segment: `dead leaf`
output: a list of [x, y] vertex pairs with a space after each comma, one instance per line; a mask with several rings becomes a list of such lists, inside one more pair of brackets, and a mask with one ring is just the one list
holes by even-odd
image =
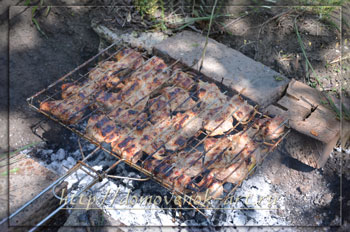
[[312, 130], [311, 129], [310, 133], [315, 136], [318, 136], [318, 133], [316, 131]]

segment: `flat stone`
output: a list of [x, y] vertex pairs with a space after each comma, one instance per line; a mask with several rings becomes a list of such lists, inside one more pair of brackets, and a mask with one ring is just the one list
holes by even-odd
[[[206, 52], [201, 71], [204, 75], [242, 94], [262, 107], [265, 107], [279, 99], [282, 95], [286, 87], [290, 80], [279, 73], [264, 65], [246, 56], [241, 53], [222, 44], [212, 39], [208, 39], [208, 43]], [[183, 31], [155, 45], [154, 50], [155, 54], [162, 56], [169, 57], [176, 60], [180, 60], [184, 64], [198, 70], [206, 38], [198, 33], [187, 31]]]
[[112, 43], [121, 43], [123, 42], [129, 44], [130, 46], [139, 48], [140, 47], [146, 50], [150, 54], [151, 54], [154, 46], [162, 41], [168, 37], [167, 35], [161, 32], [127, 32], [123, 30], [119, 30], [115, 28], [113, 31], [106, 27], [102, 25], [91, 22], [91, 26], [96, 33], [102, 38]]
[[[9, 173], [8, 175], [6, 168], [2, 168], [2, 177], [6, 177], [9, 175], [9, 193], [8, 197], [9, 209], [10, 214], [14, 212], [27, 202], [33, 198], [55, 180], [58, 176], [34, 160], [23, 154], [19, 154], [14, 159], [10, 159]], [[59, 201], [53, 196], [52, 191], [49, 191], [42, 196], [31, 205], [18, 214], [18, 215], [11, 219], [9, 225], [12, 226], [14, 231], [23, 228], [22, 226], [27, 226], [32, 227], [59, 206]], [[67, 187], [65, 182], [56, 188], [56, 193], [60, 192]], [[1, 213], [1, 220], [6, 214], [7, 207], [0, 209], [6, 211]], [[6, 223], [0, 226], [0, 231], [6, 231], [2, 229], [8, 225]]]

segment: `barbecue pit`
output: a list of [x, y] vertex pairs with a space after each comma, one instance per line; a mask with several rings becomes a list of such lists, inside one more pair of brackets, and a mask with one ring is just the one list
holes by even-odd
[[[119, 56], [116, 63], [121, 62], [128, 56], [121, 56], [127, 51], [136, 52], [137, 49], [132, 49], [125, 45], [121, 46], [115, 43], [105, 49], [85, 63], [28, 99], [31, 107], [97, 146], [95, 150], [80, 161], [62, 177], [42, 192], [56, 186], [79, 168], [94, 178], [79, 194], [105, 178], [116, 178], [108, 173], [118, 165], [123, 162], [143, 173], [166, 188], [175, 195], [180, 197], [188, 204], [199, 211], [209, 207], [202, 202], [203, 197], [221, 198], [221, 202], [225, 202], [249, 175], [280, 142], [289, 131], [285, 128], [287, 121], [283, 120], [274, 120], [258, 111], [258, 107], [250, 104], [242, 98], [239, 93], [233, 95], [213, 83], [208, 82], [208, 78], [202, 76], [198, 73], [182, 65], [177, 61], [165, 64], [159, 57], [151, 57], [140, 51], [141, 56], [136, 58], [143, 61], [134, 67], [123, 67], [115, 70], [112, 66], [103, 69], [99, 69], [104, 65]], [[128, 141], [137, 140], [133, 136], [140, 133], [148, 127], [144, 124], [150, 124], [151, 131], [155, 131], [157, 123], [168, 120], [173, 121], [152, 138], [162, 138], [169, 130], [173, 132], [159, 143], [149, 152], [143, 151], [155, 141], [151, 139], [137, 150], [137, 144], [129, 144]], [[119, 102], [120, 93], [127, 93], [125, 86], [134, 86], [132, 80], [138, 76], [147, 77], [158, 82], [148, 92], [136, 98], [131, 95], [124, 98]], [[100, 149], [119, 160], [102, 172], [90, 167], [85, 161], [93, 156]], [[129, 117], [125, 115], [117, 122], [111, 120], [110, 115], [120, 104], [126, 102], [128, 106]], [[110, 130], [115, 131], [113, 125], [124, 126], [120, 120], [124, 120], [129, 126], [123, 133], [115, 135], [123, 138], [119, 143], [115, 141], [111, 142], [114, 138], [110, 134]], [[237, 144], [239, 150], [231, 155], [226, 155], [232, 148], [232, 141], [239, 140], [245, 136], [253, 145], [251, 149], [247, 144]], [[108, 80], [100, 88], [91, 88], [93, 92], [82, 92], [94, 84], [98, 84], [105, 80], [106, 75]], [[218, 94], [210, 101], [205, 97], [201, 98], [201, 94], [209, 97], [209, 87], [218, 89], [211, 93]], [[165, 118], [154, 116], [166, 108], [170, 108]], [[58, 114], [51, 110], [70, 103], [73, 107], [63, 108]], [[38, 227], [59, 210], [67, 205], [68, 201], [37, 225]], [[201, 124], [195, 129], [186, 131], [188, 127], [196, 123], [199, 119]], [[89, 80], [91, 73], [102, 71], [95, 80]], [[220, 165], [220, 169], [230, 171], [224, 175], [220, 174], [220, 170], [215, 169], [215, 165]], [[88, 133], [89, 129], [96, 130], [102, 134], [101, 138], [92, 133]], [[229, 181], [233, 186], [228, 190], [221, 187]], [[248, 114], [239, 114], [241, 108], [248, 107]], [[230, 99], [236, 99], [241, 105], [232, 104], [232, 108], [227, 107], [232, 103]], [[119, 144], [127, 143], [125, 149], [115, 149]], [[172, 90], [185, 90], [184, 94], [177, 95]], [[144, 116], [135, 120], [129, 120], [135, 114]], [[158, 61], [159, 69], [148, 65]], [[181, 75], [191, 80], [190, 84], [186, 81], [181, 81]], [[198, 170], [190, 174], [186, 171], [194, 167]], [[276, 124], [273, 130], [267, 127], [271, 122]], [[210, 120], [221, 115], [226, 115], [220, 120]], [[114, 82], [109, 82], [108, 76], [116, 77]], [[83, 95], [79, 103], [73, 97]], [[110, 104], [110, 99], [116, 99], [117, 104]], [[187, 165], [179, 165], [192, 157]], [[167, 146], [171, 139], [176, 146]], [[237, 175], [235, 181], [229, 179], [232, 175]], [[162, 104], [158, 104], [162, 97], [166, 99]], [[226, 142], [231, 141], [227, 146], [220, 146]], [[89, 120], [96, 121], [95, 124], [89, 124]], [[177, 169], [181, 173], [176, 173], [173, 169]], [[13, 216], [23, 209], [21, 207]], [[153, 104], [159, 107], [153, 109]], [[221, 164], [225, 158], [225, 165]], [[173, 136], [177, 138], [174, 143]], [[105, 122], [108, 127], [103, 127]], [[220, 99], [228, 100], [220, 102]], [[242, 172], [239, 176], [236, 172]], [[189, 112], [194, 116], [190, 117]]]

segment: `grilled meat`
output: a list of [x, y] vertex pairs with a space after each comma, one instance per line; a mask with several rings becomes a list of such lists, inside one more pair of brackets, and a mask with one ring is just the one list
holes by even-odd
[[[113, 85], [117, 85], [118, 87], [122, 87], [123, 85], [119, 77], [123, 76], [124, 75], [129, 71], [128, 68], [127, 64], [123, 64], [118, 62], [112, 61], [106, 61], [102, 63], [99, 65], [101, 66], [96, 68], [89, 73], [89, 78], [91, 82], [97, 83], [101, 86], [108, 85], [106, 84]], [[113, 82], [110, 84], [108, 83]]]
[[80, 88], [79, 87], [79, 86], [73, 83], [64, 83], [66, 84], [62, 84], [61, 89], [61, 95], [63, 99], [65, 99], [72, 95], [74, 95], [78, 93]]
[[[250, 166], [260, 161], [262, 152], [252, 138], [257, 135], [269, 140], [279, 137], [284, 131], [279, 126], [282, 119], [262, 119], [257, 121], [254, 128], [231, 135], [219, 138], [209, 137], [204, 140], [204, 153], [197, 150], [184, 151], [188, 141], [203, 128], [212, 136], [221, 135], [232, 129], [234, 120], [244, 123], [248, 122], [254, 112], [254, 108], [237, 95], [230, 98], [223, 94], [215, 84], [199, 81], [197, 88], [199, 104], [191, 98], [189, 92], [195, 88], [196, 82], [185, 72], [177, 71], [171, 79], [165, 70], [167, 66], [161, 58], [154, 57], [144, 64], [141, 54], [131, 49], [127, 49], [120, 52], [113, 58], [117, 61], [105, 61], [89, 74], [90, 80], [82, 84], [69, 83], [62, 85], [62, 100], [41, 103], [41, 109], [50, 112], [62, 120], [73, 123], [82, 118], [86, 105], [96, 99], [95, 107], [102, 107], [103, 115], [97, 114], [89, 118], [85, 134], [99, 142], [111, 143], [112, 150], [126, 160], [137, 163], [144, 154], [149, 155], [143, 167], [178, 191], [182, 192], [190, 188], [196, 189], [200, 192], [196, 195], [204, 199], [205, 195], [215, 198], [220, 196], [223, 192], [223, 183], [227, 181], [235, 184], [241, 181], [248, 173]], [[170, 87], [163, 87], [169, 81], [176, 86]], [[130, 70], [137, 70], [125, 79]], [[144, 111], [147, 104], [148, 112]], [[163, 89], [155, 92], [159, 88]]]
[[223, 183], [222, 183], [218, 181], [214, 180], [213, 175], [209, 175], [202, 179], [202, 181], [198, 184], [197, 185], [201, 190], [205, 190], [195, 193], [192, 198], [200, 201], [202, 201], [206, 199], [214, 199], [219, 198], [222, 194], [224, 189], [223, 187]]
[[74, 96], [76, 97], [70, 97], [69, 99], [59, 100], [47, 101], [40, 103], [40, 109], [43, 111], [51, 113], [53, 115], [64, 122], [68, 124], [73, 124], [79, 121], [83, 116], [87, 107], [87, 105], [85, 101], [83, 101], [80, 97]]
[[197, 116], [199, 115], [195, 112], [190, 110], [183, 113], [177, 113], [174, 117], [174, 122], [173, 127], [177, 133], [173, 136], [170, 139], [165, 145], [167, 149], [172, 150], [177, 150], [183, 148], [187, 143], [188, 139], [192, 137], [201, 129], [202, 125], [202, 118]]
[[210, 107], [206, 111], [204, 119], [204, 129], [209, 132], [211, 136], [221, 135], [230, 130], [233, 126], [233, 117], [241, 123], [246, 123], [250, 118], [254, 110], [254, 108], [245, 101], [244, 101], [237, 95], [228, 100], [225, 104], [221, 104], [215, 107]]
[[95, 98], [96, 104], [96, 108], [100, 108], [101, 107], [106, 111], [111, 111], [116, 108], [116, 107], [122, 103], [122, 98], [120, 93], [108, 92], [104, 91], [100, 91], [96, 96], [96, 100]]
[[124, 104], [120, 104], [122, 105], [119, 105], [108, 114], [108, 117], [112, 119], [114, 121], [119, 123], [119, 124], [127, 126], [131, 128], [135, 128], [140, 129], [144, 126], [146, 126], [146, 122], [148, 118], [147, 114], [146, 113], [135, 110]]
[[160, 95], [159, 96], [149, 100], [148, 105], [149, 105], [148, 109], [149, 109], [150, 116], [150, 120], [153, 124], [157, 124], [156, 123], [167, 119], [170, 118], [170, 106], [164, 96]]
[[248, 101], [244, 101], [239, 95], [235, 95], [230, 99], [230, 103], [234, 106], [237, 107], [237, 111], [233, 114], [233, 117], [239, 122], [244, 124], [245, 123], [249, 120], [251, 116], [254, 111], [254, 107], [251, 105], [246, 102]]
[[229, 104], [225, 104], [225, 105], [218, 106], [214, 108], [212, 108], [206, 111], [204, 115], [204, 129], [212, 136], [220, 135], [231, 129], [233, 126], [233, 120], [232, 115], [234, 111], [235, 110], [231, 108]]
[[120, 76], [121, 77], [125, 76], [130, 70], [135, 70], [140, 67], [144, 61], [141, 54], [137, 52], [132, 49], [125, 49], [117, 54], [115, 57], [118, 62], [112, 61], [105, 61], [99, 64], [99, 67], [95, 69], [89, 74], [89, 78], [95, 81], [100, 83], [102, 85], [106, 84], [108, 88], [118, 87], [118, 88], [122, 87]]
[[[193, 168], [189, 169], [188, 168], [191, 163], [190, 159], [186, 158], [187, 153], [183, 151], [173, 155], [169, 156], [163, 160], [150, 159], [145, 162], [145, 169], [146, 169], [154, 173], [157, 177], [161, 178], [170, 185], [174, 186], [175, 189], [182, 192], [185, 188], [191, 181], [191, 177], [196, 175], [201, 172], [202, 168], [198, 166]], [[201, 152], [196, 152], [188, 156], [190, 157], [199, 157]]]
[[260, 163], [262, 159], [262, 155], [263, 153], [261, 149], [256, 142], [252, 142], [247, 144], [246, 145], [242, 152], [242, 157], [249, 163], [255, 165], [256, 163]]
[[141, 136], [138, 134], [131, 134], [127, 133], [122, 135], [121, 135], [119, 139], [116, 141], [112, 142], [111, 147], [112, 145], [112, 151], [116, 152], [117, 154], [121, 154], [122, 158], [123, 158], [129, 161], [136, 163], [142, 155], [142, 148], [140, 144], [138, 142], [138, 138]]
[[260, 130], [259, 129], [259, 134], [266, 140], [272, 140], [277, 138], [281, 136], [284, 132], [285, 127], [284, 122], [285, 121], [283, 117], [279, 116], [274, 117], [276, 118], [266, 118], [258, 120], [258, 121], [256, 124], [256, 125]]
[[198, 91], [197, 89], [199, 101], [200, 100], [203, 104], [202, 105], [202, 109], [212, 109], [222, 105], [227, 101], [227, 96], [223, 94], [215, 84], [201, 81], [199, 81], [198, 86]]
[[66, 83], [61, 86], [62, 92], [61, 90], [61, 95], [63, 99], [66, 99], [70, 97], [70, 96], [79, 97], [83, 100], [87, 102], [91, 102], [96, 94], [100, 91], [101, 87], [99, 84], [92, 81], [87, 81], [80, 85], [72, 83]]
[[123, 102], [127, 104], [137, 110], [143, 110], [145, 107], [149, 98], [149, 96], [148, 96], [152, 91], [152, 89], [147, 89], [144, 82], [143, 81], [139, 79], [134, 79], [136, 80], [127, 83], [120, 93], [120, 96]]
[[153, 57], [145, 63], [140, 69], [135, 72], [130, 76], [129, 80], [133, 81], [135, 79], [140, 79], [144, 81], [149, 83], [150, 82], [156, 81], [158, 80], [153, 80], [155, 76], [155, 75], [159, 74], [164, 71], [167, 66], [163, 60], [161, 58], [157, 57]]
[[167, 87], [163, 89], [162, 90], [162, 95], [167, 99], [165, 100], [169, 101], [170, 107], [172, 111], [183, 111], [191, 109], [196, 105], [195, 101], [191, 99], [189, 93], [185, 90], [179, 87]]
[[174, 84], [179, 87], [189, 91], [195, 84], [195, 83], [189, 75], [181, 71], [176, 73], [172, 80], [173, 84]]
[[86, 134], [87, 136], [96, 140], [99, 142], [103, 142], [110, 143], [117, 141], [122, 135], [128, 133], [129, 131], [128, 129], [117, 124], [104, 115], [94, 115], [89, 118], [88, 123], [86, 129]]
[[225, 182], [230, 182], [235, 184], [243, 180], [248, 173], [248, 168], [245, 161], [244, 160], [240, 160], [228, 166], [223, 164], [222, 166], [218, 165], [213, 169], [209, 175], [213, 175], [217, 180]]
[[139, 140], [140, 145], [142, 146], [142, 150], [150, 156], [151, 156], [156, 159], [160, 160], [163, 159], [163, 155], [167, 152], [166, 151], [163, 145], [165, 143], [161, 140], [157, 139], [157, 137], [155, 137], [159, 134], [155, 131], [148, 131], [144, 133], [143, 133]]

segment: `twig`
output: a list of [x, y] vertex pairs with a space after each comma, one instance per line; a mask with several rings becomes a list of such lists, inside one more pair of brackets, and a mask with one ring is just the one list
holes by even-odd
[[242, 49], [244, 47], [250, 44], [258, 42], [256, 41], [250, 41], [252, 42], [247, 42], [249, 43], [244, 44], [238, 48], [238, 51]]
[[350, 58], [350, 54], [345, 55], [347, 56], [342, 57], [340, 56], [334, 60], [329, 63], [330, 64], [338, 63], [338, 62], [349, 59]]
[[208, 39], [210, 34], [210, 30], [212, 25], [213, 17], [217, 2], [217, 0], [215, 0], [214, 5], [212, 10], [210, 19], [209, 24], [208, 32], [207, 34], [205, 43], [204, 48], [202, 53], [201, 62], [199, 68], [199, 72], [201, 69], [203, 64], [206, 51], [208, 43]]

